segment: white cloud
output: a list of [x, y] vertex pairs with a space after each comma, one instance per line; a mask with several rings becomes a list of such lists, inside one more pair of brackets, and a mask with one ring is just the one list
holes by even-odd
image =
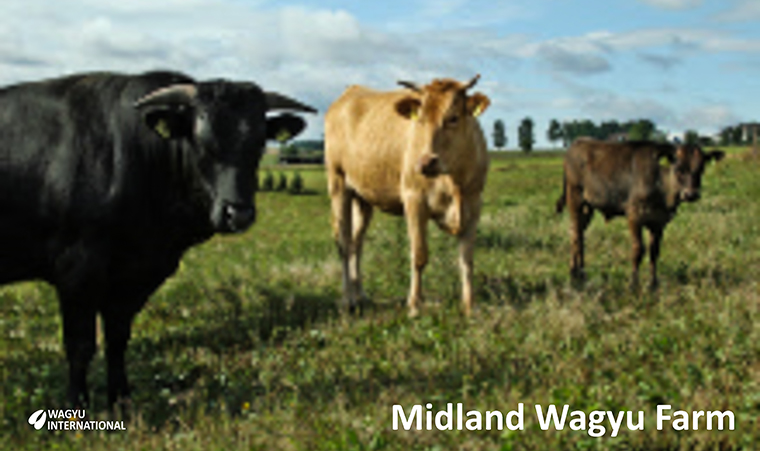
[[617, 33], [601, 31], [574, 37], [557, 39], [545, 42], [541, 45], [548, 45], [556, 43], [572, 48], [577, 51], [592, 52], [606, 51], [610, 52], [636, 50], [641, 49], [667, 47], [680, 52], [691, 51], [726, 52], [746, 52], [751, 53], [760, 51], [760, 39], [750, 39], [736, 38], [723, 31], [705, 29], [683, 28], [649, 28]]
[[[549, 115], [556, 109], [574, 113], [580, 111], [598, 118], [628, 119], [648, 116], [678, 127], [682, 115], [658, 97], [625, 97], [596, 89], [580, 94], [564, 85], [546, 86], [557, 73], [582, 78], [590, 74], [614, 74], [619, 84], [630, 80], [614, 70], [626, 54], [663, 68], [677, 64], [687, 66], [690, 58], [716, 53], [760, 54], [760, 41], [727, 29], [662, 27], [658, 28], [595, 30], [575, 35], [547, 38], [538, 32], [504, 32], [503, 22], [529, 17], [549, 26], [547, 18], [534, 18], [545, 4], [529, 10], [519, 2], [505, 6], [483, 7], [459, 0], [442, 3], [425, 0], [410, 1], [412, 11], [429, 6], [426, 14], [399, 12], [398, 18], [415, 26], [393, 26], [395, 18], [374, 27], [347, 10], [277, 4], [261, 0], [131, 0], [127, 1], [75, 0], [6, 0], [0, 3], [0, 84], [89, 70], [141, 71], [159, 68], [179, 69], [199, 78], [218, 77], [252, 80], [269, 89], [293, 95], [324, 110], [348, 84], [364, 84], [383, 89], [392, 89], [399, 78], [423, 82], [444, 75], [466, 80], [477, 72], [484, 75], [479, 88], [491, 96], [494, 105], [486, 114], [540, 114], [541, 108]], [[721, 120], [720, 109], [712, 106], [690, 111], [692, 117], [705, 124]], [[750, 12], [757, 1], [739, 3], [735, 10]], [[311, 135], [321, 132], [321, 120], [312, 119]], [[656, 2], [651, 3], [694, 6], [698, 1]], [[723, 118], [731, 118], [730, 108], [723, 106]], [[417, 26], [418, 19], [430, 26]], [[479, 26], [496, 22], [501, 26]], [[544, 84], [537, 89], [538, 77]]]
[[546, 44], [540, 46], [537, 53], [538, 57], [548, 64], [554, 71], [567, 72], [580, 75], [585, 75], [606, 72], [611, 70], [611, 66], [607, 59], [598, 54], [598, 52], [593, 53], [589, 52], [578, 52], [570, 50], [562, 45], [552, 44]]
[[647, 118], [667, 127], [678, 122], [676, 115], [670, 107], [655, 99], [644, 97], [633, 98], [596, 89], [594, 94], [578, 99], [581, 109], [599, 120], [631, 120]]
[[645, 3], [658, 8], [672, 10], [682, 10], [695, 8], [701, 6], [705, 0], [639, 0]]
[[744, 0], [737, 3], [717, 16], [718, 20], [739, 22], [744, 21], [755, 21], [760, 20], [760, 3], [756, 0]]
[[682, 64], [683, 62], [682, 58], [674, 55], [665, 55], [650, 53], [641, 53], [637, 55], [640, 60], [655, 67], [659, 69], [665, 70], [669, 70], [678, 65]]
[[686, 111], [678, 118], [677, 127], [683, 130], [690, 129], [694, 129], [704, 133], [715, 133], [726, 126], [735, 124], [740, 122], [740, 118], [732, 112], [730, 108], [726, 105], [720, 104], [714, 104], [695, 107]]
[[237, 3], [220, 0], [191, 0], [190, 8], [185, 0], [112, 2], [61, 0], [53, 8], [38, 0], [3, 2], [0, 6], [0, 84], [89, 70], [106, 70], [136, 72], [159, 68], [169, 68], [187, 72], [198, 77], [223, 77], [253, 80], [291, 94], [305, 96], [305, 100], [334, 98], [347, 82], [356, 83], [377, 82], [378, 78], [395, 76], [416, 66], [431, 72], [439, 62], [421, 57], [416, 48], [395, 37], [368, 28], [346, 11], [290, 7], [275, 9], [244, 7]]
[[565, 77], [558, 77], [557, 81], [564, 86], [571, 96], [553, 100], [551, 106], [565, 109], [567, 113], [565, 119], [572, 119], [580, 117], [589, 117], [596, 121], [613, 120], [624, 121], [645, 118], [653, 120], [661, 130], [678, 133], [691, 128], [705, 134], [717, 133], [724, 126], [740, 122], [741, 118], [735, 114], [729, 105], [722, 103], [704, 103], [685, 107], [679, 104], [667, 103], [657, 97], [649, 95], [627, 95], [599, 88], [579, 84]]

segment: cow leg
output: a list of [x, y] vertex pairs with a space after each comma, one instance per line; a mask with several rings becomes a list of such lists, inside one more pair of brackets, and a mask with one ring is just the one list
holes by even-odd
[[581, 207], [579, 215], [579, 225], [578, 223], [580, 242], [579, 241], [580, 249], [580, 264], [582, 277], [585, 277], [585, 232], [587, 229], [593, 216], [594, 210], [590, 205], [584, 203]]
[[132, 322], [137, 310], [131, 307], [136, 305], [141, 306], [145, 303], [115, 302], [106, 306], [102, 311], [103, 325], [106, 344], [106, 350], [108, 386], [108, 405], [111, 410], [119, 402], [128, 403], [130, 394], [125, 368], [125, 354], [130, 336]]
[[463, 311], [466, 316], [470, 316], [472, 311], [473, 297], [472, 281], [473, 269], [473, 258], [477, 226], [477, 222], [473, 221], [465, 231], [459, 238], [459, 263], [462, 287], [462, 299]]
[[96, 349], [96, 316], [97, 310], [94, 302], [90, 302], [85, 298], [79, 298], [58, 292], [63, 324], [63, 338], [69, 369], [68, 404], [74, 408], [84, 408], [89, 407], [89, 397], [86, 380], [89, 365]]
[[349, 264], [352, 228], [351, 214], [352, 204], [351, 194], [345, 185], [345, 179], [333, 169], [328, 170], [328, 186], [331, 199], [332, 222], [333, 232], [342, 265], [343, 306], [353, 310], [355, 301], [355, 296], [353, 292], [353, 285], [350, 281]]
[[409, 316], [414, 317], [418, 316], [419, 312], [419, 304], [422, 299], [421, 287], [422, 279], [422, 273], [428, 261], [427, 234], [427, 213], [424, 204], [417, 198], [405, 200], [404, 206], [407, 223], [411, 254], [411, 278], [410, 289], [408, 298]]
[[363, 289], [361, 271], [361, 259], [364, 237], [371, 221], [373, 210], [372, 206], [358, 196], [353, 196], [353, 207], [352, 220], [353, 224], [352, 239], [349, 258], [349, 275], [350, 281], [353, 285], [353, 292], [358, 298], [360, 309], [364, 302], [369, 299]]
[[649, 250], [650, 254], [650, 290], [655, 290], [658, 286], [657, 267], [657, 263], [660, 253], [660, 247], [664, 229], [661, 225], [649, 226], [649, 229], [651, 238]]
[[631, 290], [637, 290], [639, 285], [639, 269], [644, 253], [644, 246], [642, 240], [642, 225], [637, 221], [629, 219], [629, 229], [632, 240], [631, 258], [632, 264], [632, 270], [630, 284]]
[[571, 242], [571, 278], [577, 281], [581, 281], [585, 279], [584, 266], [585, 266], [584, 255], [584, 233], [590, 221], [592, 213], [591, 207], [583, 204], [582, 195], [582, 190], [575, 188], [571, 188], [567, 190], [567, 201], [571, 224], [570, 226]]

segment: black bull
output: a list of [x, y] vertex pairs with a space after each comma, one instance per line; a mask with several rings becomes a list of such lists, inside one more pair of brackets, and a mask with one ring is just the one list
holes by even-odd
[[266, 113], [272, 110], [316, 111], [283, 95], [264, 92], [254, 83], [219, 80], [198, 82], [180, 73], [156, 72], [133, 76], [103, 73], [77, 75], [34, 83], [19, 84], [0, 90], [0, 284], [39, 278], [56, 287], [63, 321], [63, 337], [69, 368], [69, 403], [80, 406], [88, 403], [86, 372], [96, 347], [96, 314], [101, 314], [105, 331], [109, 406], [129, 395], [124, 358], [133, 318], [160, 284], [174, 272], [183, 253], [193, 245], [205, 241], [215, 233], [244, 232], [255, 220], [255, 175], [266, 140], [287, 133], [293, 137], [305, 128], [303, 119], [287, 113], [267, 118]]

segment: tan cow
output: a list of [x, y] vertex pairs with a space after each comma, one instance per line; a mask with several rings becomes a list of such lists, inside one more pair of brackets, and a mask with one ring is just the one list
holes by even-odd
[[464, 312], [469, 316], [472, 306], [472, 276], [474, 241], [488, 165], [487, 147], [484, 136], [476, 117], [490, 105], [489, 99], [481, 93], [467, 94], [480, 77], [476, 76], [468, 84], [449, 79], [437, 79], [422, 87], [406, 82], [398, 82], [407, 89], [388, 92], [382, 92], [359, 86], [351, 86], [335, 101], [326, 114], [325, 133], [325, 161], [332, 204], [333, 230], [343, 265], [343, 282], [344, 302], [352, 312], [366, 297], [362, 288], [360, 265], [363, 238], [375, 207], [389, 213], [406, 217], [411, 250], [411, 285], [408, 298], [409, 316], [417, 316], [421, 297], [421, 274], [428, 261], [426, 230], [428, 219], [433, 219], [441, 229], [458, 238]]

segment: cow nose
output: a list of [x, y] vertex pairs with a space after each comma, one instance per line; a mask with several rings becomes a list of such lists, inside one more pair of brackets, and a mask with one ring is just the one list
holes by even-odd
[[255, 222], [256, 216], [256, 211], [254, 206], [230, 204], [226, 204], [224, 208], [224, 222], [228, 230], [232, 232], [241, 232], [245, 230]]
[[694, 202], [700, 199], [701, 196], [699, 191], [695, 190], [687, 190], [689, 191], [684, 191], [682, 194], [682, 199], [687, 202]]
[[440, 174], [440, 162], [438, 156], [432, 154], [428, 154], [422, 156], [419, 160], [417, 166], [418, 172], [427, 177], [434, 177]]

